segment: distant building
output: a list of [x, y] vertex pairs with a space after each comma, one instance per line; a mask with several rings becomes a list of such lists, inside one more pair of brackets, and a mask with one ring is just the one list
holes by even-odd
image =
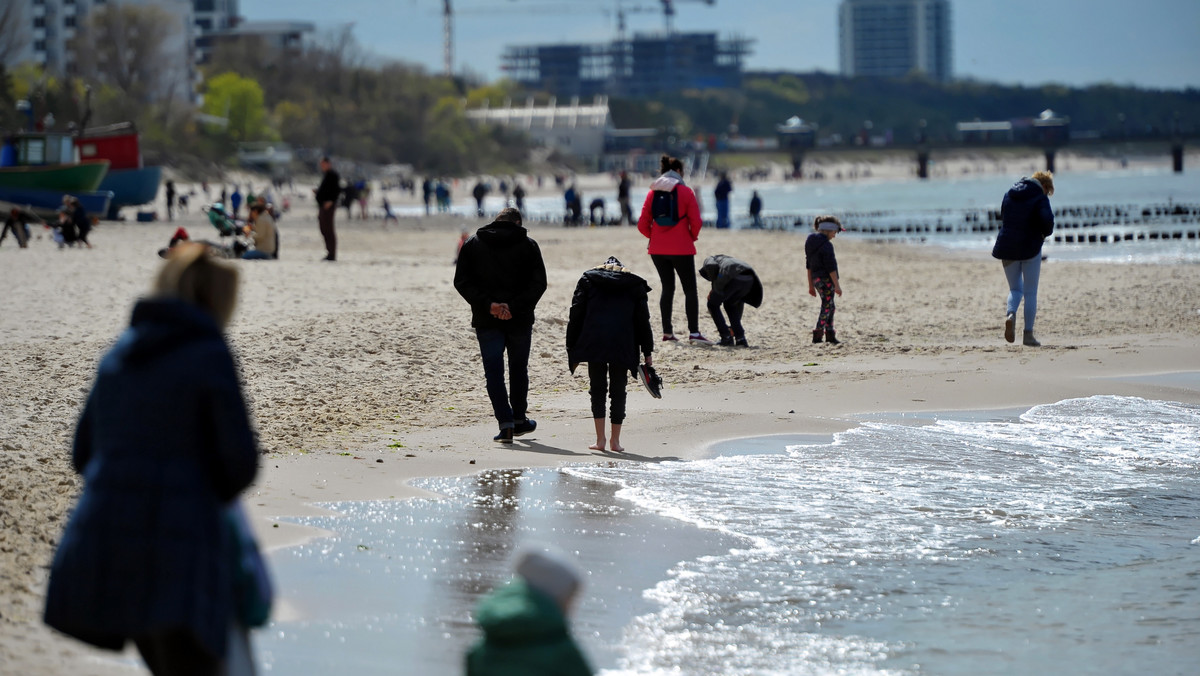
[[743, 38], [721, 39], [714, 33], [637, 34], [631, 39], [602, 44], [559, 44], [507, 47], [502, 57], [502, 68], [514, 80], [529, 89], [547, 92], [559, 98], [589, 98], [601, 95], [645, 97], [686, 89], [737, 88], [741, 86], [743, 61], [750, 52], [750, 40]]
[[513, 107], [510, 103], [500, 108], [487, 107], [467, 111], [468, 120], [496, 125], [528, 135], [535, 144], [594, 161], [604, 152], [606, 133], [612, 124], [607, 97], [599, 96], [591, 103], [580, 103], [578, 99], [572, 99], [570, 105], [560, 106], [554, 98], [546, 106], [535, 106], [531, 100], [521, 107]]
[[920, 71], [935, 81], [946, 82], [952, 79], [952, 42], [951, 9], [949, 0], [842, 0], [839, 10], [840, 59], [841, 74], [851, 76], [901, 77]]
[[242, 22], [231, 28], [219, 30], [215, 29], [196, 37], [196, 43], [198, 63], [203, 64], [208, 63], [211, 58], [213, 50], [219, 45], [244, 40], [253, 40], [264, 47], [282, 51], [302, 49], [306, 35], [314, 33], [316, 29], [315, 24], [308, 22], [284, 21], [264, 21], [260, 22]]
[[194, 34], [192, 0], [0, 0], [6, 3], [11, 3], [17, 14], [19, 25], [26, 27], [26, 38], [22, 47], [6, 60], [9, 66], [32, 61], [54, 74], [69, 74], [77, 72], [78, 66], [72, 43], [77, 34], [86, 24], [89, 14], [102, 7], [124, 5], [155, 6], [167, 12], [179, 27], [163, 46], [168, 58], [170, 71], [165, 79], [174, 87], [189, 90], [198, 77], [194, 67], [193, 44]]

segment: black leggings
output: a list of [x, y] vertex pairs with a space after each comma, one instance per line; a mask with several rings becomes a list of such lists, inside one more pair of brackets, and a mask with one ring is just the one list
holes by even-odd
[[617, 425], [622, 424], [625, 417], [626, 394], [626, 382], [628, 378], [629, 369], [615, 364], [588, 362], [588, 373], [590, 381], [589, 393], [591, 397], [592, 418], [601, 419], [605, 418], [605, 401], [607, 396], [611, 394], [611, 410], [610, 415], [611, 423]]
[[670, 255], [652, 254], [651, 257], [659, 276], [662, 287], [660, 302], [660, 309], [664, 334], [673, 334], [672, 317], [676, 273], [678, 275], [685, 298], [685, 310], [690, 333], [699, 333], [698, 315], [699, 309], [695, 268], [693, 255]]

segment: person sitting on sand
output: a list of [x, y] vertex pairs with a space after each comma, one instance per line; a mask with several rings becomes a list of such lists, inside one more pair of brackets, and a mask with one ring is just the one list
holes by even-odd
[[567, 617], [582, 586], [582, 575], [564, 554], [538, 548], [528, 548], [518, 555], [514, 579], [495, 590], [481, 601], [475, 613], [475, 619], [484, 636], [471, 647], [466, 657], [466, 676], [502, 676], [516, 674], [524, 676], [589, 676], [593, 671], [570, 633]]
[[[763, 288], [753, 268], [748, 264], [736, 258], [722, 254], [706, 257], [699, 271], [700, 277], [712, 283], [712, 288], [707, 298], [707, 305], [720, 336], [719, 346], [748, 346], [741, 320], [745, 304], [758, 308], [762, 303]], [[722, 311], [722, 305], [729, 316], [729, 325], [727, 326]]]
[[[566, 337], [569, 369], [573, 372], [579, 363], [586, 362], [588, 366], [592, 415], [595, 427], [596, 441], [589, 449], [600, 451], [624, 452], [619, 437], [625, 416], [626, 384], [630, 372], [636, 373], [641, 353], [647, 366], [651, 366], [654, 337], [648, 307], [649, 286], [645, 280], [627, 269], [614, 257], [609, 257], [604, 264], [584, 272], [575, 289], [569, 315]], [[611, 437], [605, 439], [605, 398], [611, 398]]]
[[260, 202], [253, 205], [250, 209], [250, 219], [247, 227], [250, 231], [253, 242], [253, 248], [244, 252], [242, 256], [243, 260], [269, 260], [277, 258], [278, 235], [273, 217], [266, 204]]
[[842, 296], [837, 264], [832, 241], [838, 233], [844, 230], [839, 220], [831, 215], [817, 216], [814, 222], [814, 232], [808, 236], [805, 245], [806, 263], [809, 295], [821, 297], [821, 309], [817, 323], [813, 333], [813, 343], [827, 342], [835, 345], [841, 343], [836, 337], [834, 326], [835, 303], [833, 295]]

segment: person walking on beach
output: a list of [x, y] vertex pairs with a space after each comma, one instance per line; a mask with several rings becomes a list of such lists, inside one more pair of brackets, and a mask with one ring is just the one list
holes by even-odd
[[[612, 451], [619, 453], [625, 451], [619, 441], [626, 410], [626, 385], [630, 372], [635, 374], [640, 360], [652, 366], [653, 336], [648, 307], [649, 286], [644, 279], [632, 273], [614, 257], [609, 257], [604, 264], [584, 272], [575, 289], [570, 310], [566, 336], [569, 369], [573, 374], [577, 364], [586, 362], [588, 366], [589, 388], [596, 440], [590, 450], [604, 451], [608, 442]], [[610, 397], [611, 436], [605, 437], [605, 402]]]
[[320, 162], [320, 167], [323, 173], [322, 181], [314, 191], [318, 208], [318, 220], [320, 232], [324, 240], [326, 251], [325, 261], [336, 261], [337, 243], [335, 228], [335, 218], [338, 201], [341, 192], [340, 177], [334, 169], [329, 157], [323, 157]]
[[224, 333], [236, 303], [237, 270], [213, 261], [204, 245], [177, 245], [158, 274], [153, 295], [136, 303], [129, 327], [103, 358], [77, 424], [72, 449], [72, 466], [84, 479], [84, 488], [57, 546], [50, 572], [43, 620], [54, 629], [100, 648], [120, 651], [129, 640], [135, 644], [153, 675], [252, 673], [248, 639], [237, 590], [235, 530], [229, 510], [237, 497], [255, 478], [259, 456], [235, 366]]
[[1037, 308], [1037, 297], [1044, 240], [1053, 233], [1055, 218], [1048, 198], [1054, 194], [1053, 173], [1039, 170], [1030, 177], [1023, 178], [1010, 188], [1003, 199], [1001, 209], [1002, 222], [991, 256], [1001, 260], [1009, 288], [1004, 325], [1004, 339], [1010, 343], [1015, 341], [1016, 313], [1024, 299], [1024, 320], [1023, 345], [1036, 347], [1040, 345], [1033, 332]]
[[752, 222], [752, 227], [756, 229], [763, 229], [763, 223], [761, 218], [762, 204], [762, 200], [757, 191], [753, 191], [751, 200], [749, 204], [749, 212]]
[[590, 676], [593, 672], [582, 652], [570, 634], [568, 616], [582, 587], [583, 575], [564, 554], [539, 548], [527, 548], [518, 556], [515, 568], [516, 576], [507, 584], [495, 590], [481, 601], [475, 613], [475, 620], [484, 634], [469, 650], [466, 659], [466, 676]]
[[717, 213], [716, 226], [719, 229], [726, 229], [730, 227], [729, 210], [729, 194], [734, 190], [726, 172], [722, 172], [719, 180], [714, 190], [714, 195]]
[[73, 196], [65, 196], [64, 201], [68, 206], [70, 217], [77, 232], [77, 241], [81, 243], [89, 249], [93, 248], [88, 239], [88, 236], [92, 229], [92, 224], [90, 216], [85, 209], [79, 199]]
[[237, 219], [240, 212], [240, 207], [243, 200], [243, 196], [238, 185], [234, 185], [234, 189], [230, 196], [230, 204], [233, 218]]
[[168, 180], [165, 185], [166, 191], [166, 208], [169, 221], [173, 221], [176, 193], [176, 189], [173, 180]]
[[713, 344], [700, 333], [698, 317], [699, 309], [694, 261], [696, 251], [695, 244], [702, 226], [702, 220], [694, 192], [684, 184], [682, 176], [683, 164], [679, 159], [663, 155], [660, 160], [661, 174], [652, 184], [643, 205], [638, 221], [639, 232], [649, 239], [648, 250], [661, 282], [660, 312], [663, 329], [663, 341], [677, 341], [673, 329], [672, 319], [675, 278], [677, 274], [685, 297], [685, 311], [688, 324], [690, 342], [707, 345]]
[[631, 182], [626, 171], [621, 171], [619, 175], [618, 190], [618, 200], [620, 212], [620, 218], [617, 224], [623, 224], [634, 225], [635, 221], [632, 214], [630, 199]]
[[837, 339], [834, 324], [835, 304], [833, 295], [842, 296], [837, 264], [832, 241], [838, 233], [844, 230], [839, 220], [833, 215], [817, 216], [814, 222], [815, 232], [809, 235], [805, 243], [806, 263], [809, 295], [821, 297], [821, 308], [816, 327], [813, 332], [813, 343], [827, 342], [835, 345], [841, 342]]
[[425, 209], [425, 213], [428, 217], [431, 213], [431, 201], [434, 191], [433, 182], [427, 177], [422, 180], [422, 197]]
[[514, 205], [518, 211], [524, 212], [524, 199], [526, 195], [526, 191], [520, 183], [516, 183], [513, 188], [512, 193]]
[[[747, 263], [736, 258], [722, 254], [706, 257], [699, 271], [700, 277], [712, 283], [712, 288], [707, 298], [707, 305], [720, 337], [718, 345], [748, 347], [741, 319], [746, 304], [760, 308], [763, 295], [762, 285], [753, 268]], [[729, 325], [727, 326], [722, 311], [722, 305], [729, 316]]]
[[[533, 432], [538, 424], [527, 417], [528, 367], [535, 307], [547, 288], [546, 270], [539, 247], [523, 227], [521, 213], [510, 207], [502, 210], [493, 222], [481, 228], [461, 246], [456, 264], [454, 287], [472, 308], [472, 322], [480, 347], [488, 394], [500, 429], [494, 440], [503, 443], [512, 443], [514, 437]], [[506, 390], [504, 377], [506, 353], [508, 358], [509, 386]]]

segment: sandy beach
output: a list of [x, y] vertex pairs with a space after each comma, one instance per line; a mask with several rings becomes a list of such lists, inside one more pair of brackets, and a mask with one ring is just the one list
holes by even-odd
[[[768, 434], [836, 432], [850, 427], [855, 413], [1013, 408], [1096, 394], [1117, 394], [1200, 403], [1200, 395], [1152, 376], [1200, 369], [1200, 266], [1049, 262], [1043, 266], [1037, 332], [1043, 348], [1005, 344], [1001, 327], [1006, 286], [998, 263], [985, 255], [906, 245], [867, 243], [846, 235], [835, 240], [845, 294], [838, 302], [838, 346], [810, 344], [819, 302], [805, 293], [803, 238], [795, 233], [704, 230], [698, 243], [699, 256], [727, 253], [753, 263], [765, 285], [765, 304], [744, 317], [750, 350], [665, 344], [653, 356], [667, 387], [660, 401], [632, 388], [623, 436], [628, 461], [702, 458], [720, 440]], [[314, 513], [313, 501], [402, 498], [418, 494], [407, 482], [418, 477], [463, 475], [486, 469], [611, 460], [617, 456], [592, 451], [586, 376], [568, 374], [563, 343], [570, 297], [580, 273], [613, 254], [652, 284], [652, 314], [657, 332], [657, 280], [637, 229], [530, 227], [548, 266], [549, 290], [539, 305], [531, 362], [531, 411], [539, 430], [508, 448], [497, 445], [469, 311], [452, 286], [454, 247], [459, 233], [483, 222], [453, 217], [348, 222], [338, 211], [339, 261], [325, 264], [311, 199], [297, 198], [281, 222], [281, 261], [233, 263], [242, 269], [241, 301], [229, 332], [264, 453], [258, 482], [244, 497], [266, 546], [288, 546], [315, 534], [274, 518]], [[0, 647], [0, 672], [25, 674], [132, 673], [101, 654], [42, 627], [41, 602], [54, 545], [82, 484], [69, 465], [69, 448], [74, 422], [101, 355], [127, 323], [133, 301], [148, 289], [161, 249], [179, 224], [197, 238], [217, 238], [193, 202], [192, 212], [169, 224], [102, 223], [91, 235], [94, 250], [58, 250], [44, 233], [25, 250], [0, 246], [0, 279], [9, 292], [0, 297]], [[683, 323], [683, 297], [677, 293], [675, 320]], [[701, 329], [715, 333], [702, 307]]]

